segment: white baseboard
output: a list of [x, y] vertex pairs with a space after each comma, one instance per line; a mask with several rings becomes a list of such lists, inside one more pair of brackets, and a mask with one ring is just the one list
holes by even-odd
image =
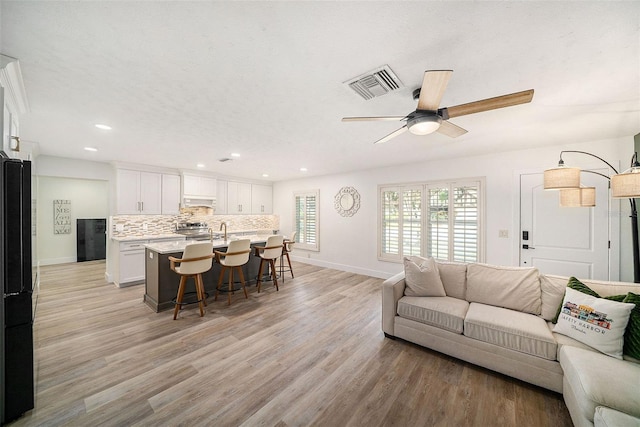
[[291, 256], [291, 259], [295, 261], [312, 265], [358, 274], [365, 275], [382, 279], [386, 279], [394, 275], [387, 272], [360, 268], [348, 265], [329, 262], [305, 257]]
[[65, 257], [57, 258], [43, 259], [39, 259], [38, 261], [41, 266], [46, 265], [64, 264], [69, 263], [73, 263], [77, 262], [77, 258], [75, 256], [73, 257]]

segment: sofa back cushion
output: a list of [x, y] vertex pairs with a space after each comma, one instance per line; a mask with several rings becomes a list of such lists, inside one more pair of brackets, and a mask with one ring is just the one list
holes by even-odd
[[579, 278], [579, 280], [602, 297], [617, 295], [627, 294], [628, 292], [632, 292], [638, 294], [640, 293], [640, 284], [636, 283], [620, 282], [587, 279], [586, 279]]
[[441, 279], [447, 296], [460, 299], [466, 299], [466, 282], [467, 264], [458, 262], [450, 262], [436, 261]]
[[541, 290], [538, 270], [534, 268], [510, 267], [474, 263], [467, 266], [467, 284], [466, 299], [470, 302], [475, 302], [507, 308], [537, 315], [541, 314]]
[[550, 321], [554, 319], [562, 302], [568, 282], [568, 278], [563, 276], [550, 275], [546, 275], [540, 275], [541, 293], [541, 315], [545, 320]]

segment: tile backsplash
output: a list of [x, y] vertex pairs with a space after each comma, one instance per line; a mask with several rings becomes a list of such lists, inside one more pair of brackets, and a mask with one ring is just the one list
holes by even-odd
[[213, 215], [212, 209], [203, 207], [184, 208], [179, 215], [118, 215], [110, 218], [110, 237], [124, 237], [171, 234], [175, 231], [176, 224], [180, 222], [204, 222], [217, 233], [222, 222], [226, 222], [228, 234], [266, 229], [273, 230], [279, 230], [279, 215]]

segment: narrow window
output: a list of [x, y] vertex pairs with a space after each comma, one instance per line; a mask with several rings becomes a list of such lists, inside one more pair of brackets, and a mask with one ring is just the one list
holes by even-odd
[[296, 243], [296, 248], [319, 251], [319, 213], [318, 209], [319, 201], [319, 190], [305, 192], [298, 192], [294, 194], [294, 213], [295, 229], [297, 232]]

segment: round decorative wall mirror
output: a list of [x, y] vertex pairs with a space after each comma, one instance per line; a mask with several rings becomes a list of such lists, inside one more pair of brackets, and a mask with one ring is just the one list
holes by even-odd
[[348, 217], [352, 216], [359, 210], [360, 206], [360, 196], [358, 192], [355, 188], [351, 187], [342, 187], [336, 195], [334, 199], [334, 206], [336, 210], [341, 216]]

